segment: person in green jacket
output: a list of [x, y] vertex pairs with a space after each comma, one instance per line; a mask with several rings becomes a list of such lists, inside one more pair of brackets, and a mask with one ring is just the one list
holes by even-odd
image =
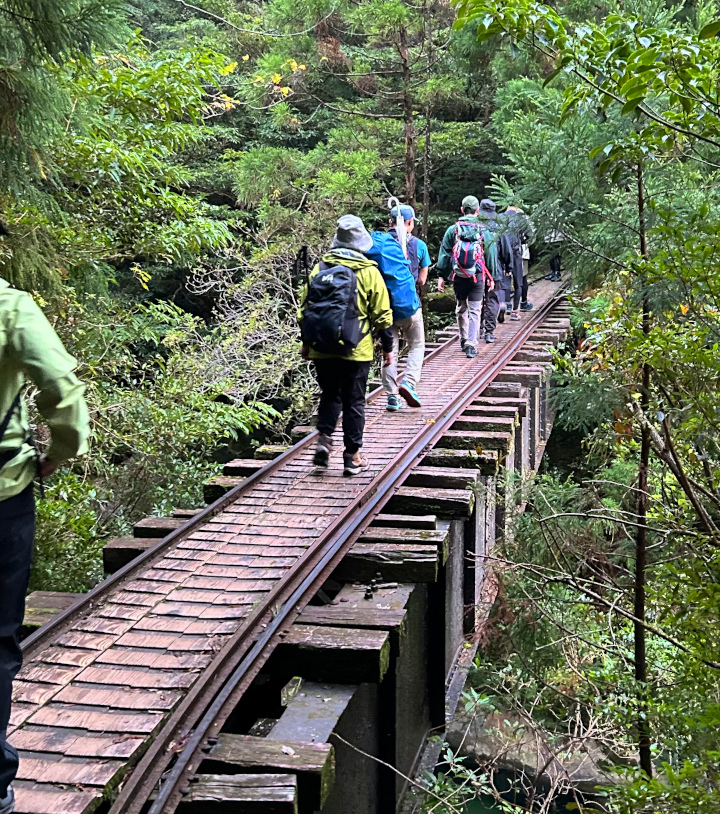
[[[25, 598], [29, 581], [34, 536], [35, 516], [33, 482], [36, 475], [48, 476], [69, 459], [86, 452], [89, 432], [89, 415], [83, 396], [84, 387], [73, 373], [77, 363], [65, 350], [58, 336], [29, 294], [12, 288], [0, 277], [0, 814], [7, 814], [15, 809], [11, 784], [18, 769], [18, 754], [7, 740], [11, 701], [12, 682], [21, 665], [22, 657], [18, 641], [18, 632], [24, 618]], [[47, 452], [38, 458], [32, 439], [27, 413], [21, 393], [28, 378], [37, 387], [36, 404], [50, 432], [51, 442]]]
[[[344, 474], [351, 477], [369, 466], [361, 451], [365, 419], [365, 401], [368, 374], [373, 357], [373, 341], [371, 329], [379, 331], [385, 366], [392, 364], [392, 334], [390, 330], [393, 320], [387, 288], [377, 265], [363, 254], [372, 248], [372, 239], [360, 218], [346, 214], [338, 220], [337, 229], [331, 248], [322, 258], [323, 270], [342, 265], [355, 273], [357, 281], [357, 307], [362, 338], [351, 352], [344, 355], [321, 353], [303, 343], [301, 351], [302, 357], [313, 360], [321, 392], [317, 426], [319, 433], [314, 459], [314, 465], [327, 468], [332, 448], [332, 436], [342, 410], [344, 443]], [[307, 296], [307, 286], [301, 291], [298, 319], [302, 326]], [[310, 281], [321, 271], [318, 263], [311, 272]]]
[[[462, 218], [446, 230], [441, 244], [437, 266], [438, 274], [438, 291], [445, 291], [445, 281], [452, 280], [456, 298], [456, 313], [462, 350], [469, 359], [477, 356], [477, 347], [483, 328], [490, 326], [484, 335], [487, 343], [496, 341], [493, 332], [494, 324], [489, 315], [498, 301], [494, 290], [499, 268], [497, 253], [496, 236], [480, 216], [480, 203], [475, 196], [469, 195], [463, 199], [461, 206]], [[457, 239], [463, 238], [466, 232], [471, 232], [474, 224], [482, 230], [484, 261], [491, 278], [485, 279], [478, 268], [474, 279], [456, 271], [453, 253]]]

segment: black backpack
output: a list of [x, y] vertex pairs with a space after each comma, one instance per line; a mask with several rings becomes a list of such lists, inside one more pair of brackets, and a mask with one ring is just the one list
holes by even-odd
[[321, 261], [319, 265], [319, 271], [309, 280], [306, 299], [303, 309], [302, 338], [305, 345], [320, 353], [347, 356], [354, 350], [368, 332], [361, 329], [357, 299], [357, 277], [351, 269], [342, 265], [329, 266]]

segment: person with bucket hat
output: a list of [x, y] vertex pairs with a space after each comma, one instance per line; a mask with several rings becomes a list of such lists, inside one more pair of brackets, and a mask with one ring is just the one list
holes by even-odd
[[364, 256], [373, 247], [373, 242], [360, 217], [345, 215], [338, 220], [336, 233], [330, 249], [311, 272], [300, 294], [300, 306], [298, 314], [303, 341], [301, 355], [313, 361], [321, 391], [317, 427], [319, 434], [314, 457], [314, 466], [327, 468], [333, 445], [332, 436], [341, 412], [344, 438], [344, 476], [353, 476], [367, 468], [368, 462], [361, 452], [365, 419], [365, 401], [368, 374], [373, 357], [372, 329], [379, 331], [385, 366], [391, 364], [393, 340], [390, 329], [393, 321], [388, 292], [376, 263]]
[[[402, 407], [400, 395], [410, 407], [421, 407], [421, 402], [417, 389], [420, 379], [425, 349], [425, 335], [422, 309], [418, 298], [417, 308], [413, 314], [401, 319], [395, 319], [392, 326], [393, 344], [392, 352], [393, 358], [392, 364], [382, 366], [382, 382], [387, 395], [386, 410], [393, 412], [398, 410]], [[399, 211], [402, 221], [402, 227], [406, 232], [405, 247], [412, 277], [412, 285], [419, 288], [425, 285], [430, 264], [429, 252], [426, 244], [412, 234], [415, 220], [415, 210], [408, 205], [401, 205]], [[398, 383], [398, 372], [397, 368], [401, 335], [403, 337], [407, 350], [407, 364], [401, 381]], [[401, 247], [402, 245], [397, 231], [398, 207], [394, 206], [390, 212], [390, 227], [388, 232]], [[386, 278], [386, 284], [391, 285]]]
[[[476, 356], [486, 309], [485, 303], [495, 288], [495, 279], [498, 269], [497, 250], [495, 234], [480, 217], [481, 205], [476, 196], [468, 195], [463, 200], [461, 206], [462, 217], [447, 229], [441, 244], [437, 265], [439, 276], [437, 289], [444, 292], [446, 280], [453, 281], [456, 299], [456, 313], [462, 350], [469, 359]], [[496, 295], [493, 302], [498, 303]]]

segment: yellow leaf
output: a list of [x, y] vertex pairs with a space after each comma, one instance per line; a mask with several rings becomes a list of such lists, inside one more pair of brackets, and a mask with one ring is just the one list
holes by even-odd
[[303, 64], [301, 64], [298, 66], [299, 70], [301, 70], [303, 71], [307, 70], [306, 66]]
[[483, 450], [482, 446], [478, 444], [476, 447], [476, 452], [478, 455], [482, 455], [483, 454]]
[[271, 76], [271, 82], [278, 85], [282, 78], [281, 74], [277, 73], [276, 73]]
[[689, 310], [689, 306], [681, 303], [680, 308], [683, 315], [687, 315], [687, 314]]
[[249, 55], [244, 55], [241, 60], [247, 62], [249, 59]]
[[232, 62], [220, 70], [220, 74], [224, 76], [229, 74], [234, 71], [238, 64], [237, 62]]
[[282, 87], [281, 90], [283, 96], [287, 96], [290, 92], [290, 88], [288, 87]]
[[298, 65], [296, 61], [295, 60], [291, 60], [289, 64], [290, 64], [290, 67], [293, 72], [297, 70], [298, 69]]

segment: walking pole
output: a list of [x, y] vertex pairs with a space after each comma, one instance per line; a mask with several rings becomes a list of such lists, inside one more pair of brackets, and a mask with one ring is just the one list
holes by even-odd
[[387, 206], [391, 212], [394, 206], [397, 209], [396, 224], [397, 237], [402, 249], [403, 253], [406, 258], [408, 257], [407, 242], [407, 234], [405, 226], [405, 221], [401, 213], [401, 206], [398, 198], [392, 196], [388, 198]]

